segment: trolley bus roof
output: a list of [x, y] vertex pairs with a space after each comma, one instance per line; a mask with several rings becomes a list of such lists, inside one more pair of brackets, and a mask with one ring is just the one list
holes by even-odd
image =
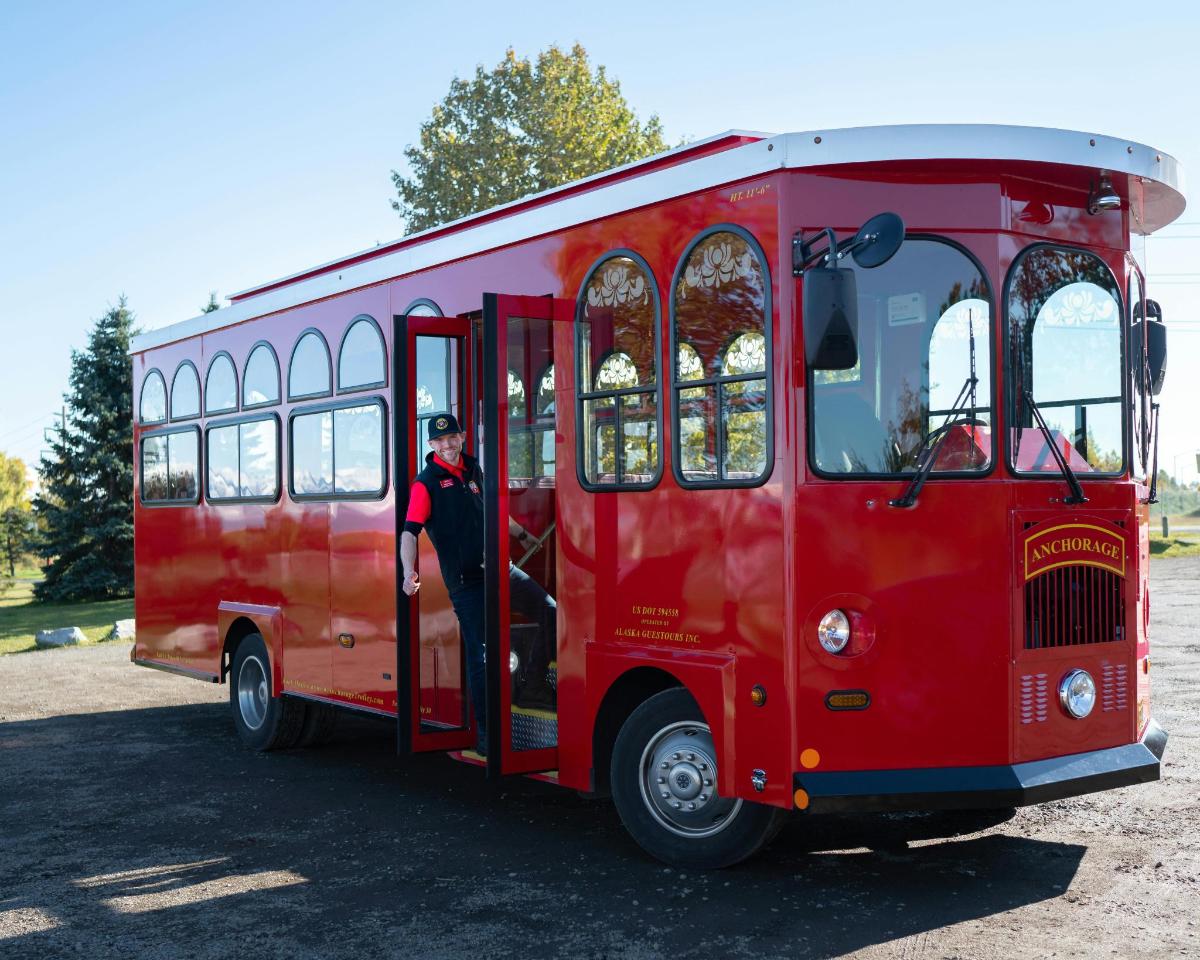
[[338, 259], [234, 294], [228, 307], [145, 332], [132, 340], [132, 354], [258, 317], [648, 205], [780, 170], [901, 161], [942, 160], [1024, 161], [1093, 168], [1141, 182], [1144, 202], [1140, 232], [1150, 233], [1178, 218], [1185, 206], [1182, 168], [1173, 157], [1144, 144], [1090, 133], [1046, 128], [992, 125], [903, 125], [824, 130], [776, 135], [733, 130]]

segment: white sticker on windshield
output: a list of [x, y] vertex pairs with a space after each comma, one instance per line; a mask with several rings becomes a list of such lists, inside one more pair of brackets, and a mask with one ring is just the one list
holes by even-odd
[[926, 321], [925, 308], [925, 299], [922, 293], [892, 295], [888, 299], [888, 318], [889, 326], [899, 326], [917, 324], [922, 324]]

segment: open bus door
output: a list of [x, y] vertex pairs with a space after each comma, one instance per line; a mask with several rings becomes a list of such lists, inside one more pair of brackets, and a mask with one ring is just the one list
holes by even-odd
[[411, 482], [424, 464], [429, 421], [435, 414], [449, 411], [457, 417], [467, 435], [466, 449], [472, 453], [475, 426], [469, 389], [472, 379], [471, 321], [467, 318], [407, 315], [393, 319], [393, 387], [397, 572], [397, 746], [400, 753], [457, 750], [473, 744], [462, 650], [457, 623], [430, 538], [418, 537], [418, 559], [422, 588], [410, 599], [400, 588], [402, 570], [398, 554]]
[[[554, 457], [556, 427], [554, 325], [573, 320], [574, 302], [544, 297], [485, 294], [483, 305], [481, 418], [483, 422], [482, 460], [485, 501], [485, 621], [488, 721], [488, 776], [546, 771], [557, 768], [557, 711], [553, 703], [525, 698], [526, 680], [543, 681], [526, 675], [531, 666], [556, 686], [556, 652], [553, 648], [553, 613], [543, 627], [513, 608], [511, 564], [518, 564], [552, 597], [556, 591], [556, 509]], [[541, 541], [538, 549], [521, 551], [509, 531], [510, 517]]]

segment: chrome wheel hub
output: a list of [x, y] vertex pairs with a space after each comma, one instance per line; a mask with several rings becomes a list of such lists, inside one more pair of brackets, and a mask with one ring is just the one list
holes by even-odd
[[255, 656], [249, 656], [243, 661], [238, 677], [237, 699], [242, 720], [249, 729], [258, 730], [265, 722], [270, 694], [267, 674], [264, 664]]
[[721, 831], [732, 821], [743, 801], [721, 798], [716, 791], [717, 771], [713, 742], [707, 725], [693, 721], [682, 721], [667, 726], [649, 741], [641, 758], [639, 783], [643, 800], [652, 816], [664, 827], [677, 835], [692, 838], [708, 837]]

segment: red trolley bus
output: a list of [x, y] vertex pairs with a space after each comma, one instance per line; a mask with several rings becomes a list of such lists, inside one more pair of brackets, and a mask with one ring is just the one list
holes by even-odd
[[[1156, 400], [1165, 367], [1165, 329], [1130, 243], [1182, 213], [1181, 173], [1172, 157], [1133, 142], [1069, 131], [983, 126], [905, 126], [769, 136], [734, 131], [241, 292], [224, 309], [141, 335], [134, 343], [137, 663], [229, 685], [235, 728], [257, 750], [317, 741], [339, 707], [396, 718], [399, 752], [446, 751], [485, 764], [488, 777], [526, 773], [613, 798], [630, 833], [652, 855], [684, 865], [721, 866], [751, 855], [790, 812], [1009, 807], [1156, 779], [1166, 739], [1148, 707], [1148, 503], [1154, 499]], [[398, 590], [398, 536], [432, 416], [458, 416], [485, 471], [487, 760], [476, 757], [457, 624], [428, 539], [420, 539], [421, 591], [411, 599]], [[510, 612], [507, 567], [515, 561], [557, 599], [556, 705], [526, 703], [521, 676], [539, 627]], [[542, 540], [530, 553], [508, 537], [510, 516]]]

